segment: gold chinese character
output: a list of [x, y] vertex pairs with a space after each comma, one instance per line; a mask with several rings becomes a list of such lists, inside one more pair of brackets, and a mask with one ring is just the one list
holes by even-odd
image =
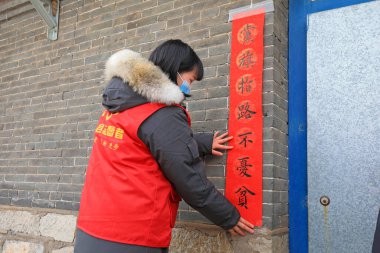
[[119, 128], [117, 128], [115, 134], [115, 138], [119, 139], [123, 139], [124, 130]]
[[112, 117], [112, 113], [109, 113], [109, 111], [106, 115], [106, 120], [108, 120]]
[[107, 131], [107, 127], [109, 126], [105, 125], [102, 131], [102, 135], [105, 135], [106, 136]]
[[110, 137], [112, 137], [113, 136], [115, 131], [115, 127], [113, 126], [108, 126], [107, 130], [107, 134], [106, 135]]
[[247, 120], [253, 119], [252, 118], [255, 113], [256, 115], [256, 111], [254, 111], [254, 106], [252, 102], [248, 100], [244, 100], [246, 101], [243, 101], [236, 107], [235, 112], [236, 117], [239, 121], [240, 119]]
[[104, 127], [104, 124], [99, 124], [96, 129], [97, 134], [98, 133], [101, 133]]
[[256, 87], [256, 85], [253, 78], [251, 74], [247, 74], [242, 76], [240, 76], [235, 85], [236, 87], [236, 92], [240, 95], [244, 96], [248, 96], [253, 92]]
[[106, 115], [106, 120], [108, 120], [114, 115], [120, 114], [118, 113], [120, 112], [114, 113], [108, 112]]
[[258, 30], [255, 24], [251, 23], [250, 24], [246, 24], [238, 30], [238, 40], [241, 44], [245, 45], [253, 43], [258, 33]]
[[256, 54], [252, 48], [247, 48], [249, 49], [245, 49], [239, 53], [236, 59], [236, 63], [238, 68], [243, 70], [247, 70], [253, 68], [254, 65], [256, 64], [257, 58]]

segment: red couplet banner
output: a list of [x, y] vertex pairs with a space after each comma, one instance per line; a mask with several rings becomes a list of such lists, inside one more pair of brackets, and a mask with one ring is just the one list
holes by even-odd
[[242, 217], [246, 219], [256, 226], [262, 226], [262, 84], [263, 62], [263, 34], [265, 13], [254, 11], [251, 16], [246, 14], [239, 18], [233, 20], [232, 27], [231, 53], [230, 70], [230, 101], [229, 124], [229, 134], [234, 136], [233, 143], [228, 143], [235, 147], [228, 152], [227, 162], [226, 183], [226, 197], [237, 207], [240, 212]]

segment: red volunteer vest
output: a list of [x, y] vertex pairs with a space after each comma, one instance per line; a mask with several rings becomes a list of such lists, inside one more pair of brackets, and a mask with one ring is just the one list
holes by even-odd
[[[117, 242], [153, 247], [169, 247], [171, 239], [171, 231], [175, 224], [178, 207], [181, 197], [177, 194], [169, 181], [165, 177], [147, 146], [140, 140], [137, 134], [139, 127], [143, 121], [159, 109], [167, 105], [156, 103], [147, 103], [118, 113], [112, 114], [105, 110], [100, 118], [94, 134], [94, 142], [88, 165], [86, 176], [81, 198], [77, 222], [77, 227], [95, 237]], [[186, 112], [189, 125], [191, 124], [190, 117], [186, 110], [181, 105], [175, 104]]]

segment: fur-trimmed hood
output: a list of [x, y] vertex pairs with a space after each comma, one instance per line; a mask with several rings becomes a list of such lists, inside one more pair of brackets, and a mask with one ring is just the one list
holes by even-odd
[[[138, 53], [128, 49], [123, 49], [110, 56], [105, 65], [105, 81], [111, 84], [114, 80], [116, 76], [123, 81], [124, 85], [130, 87], [122, 87], [127, 90], [130, 88], [149, 102], [157, 102], [170, 105], [171, 104], [180, 103], [185, 99], [184, 95], [178, 86], [170, 80], [166, 74], [158, 67]], [[107, 96], [107, 94], [103, 94], [103, 98]]]

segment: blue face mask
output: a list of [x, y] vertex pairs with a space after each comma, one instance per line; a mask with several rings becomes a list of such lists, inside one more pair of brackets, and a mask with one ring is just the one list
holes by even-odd
[[180, 88], [180, 89], [184, 94], [189, 95], [190, 95], [190, 83], [189, 85], [188, 81], [184, 80], [179, 73], [178, 74], [182, 80], [182, 83], [179, 88]]

